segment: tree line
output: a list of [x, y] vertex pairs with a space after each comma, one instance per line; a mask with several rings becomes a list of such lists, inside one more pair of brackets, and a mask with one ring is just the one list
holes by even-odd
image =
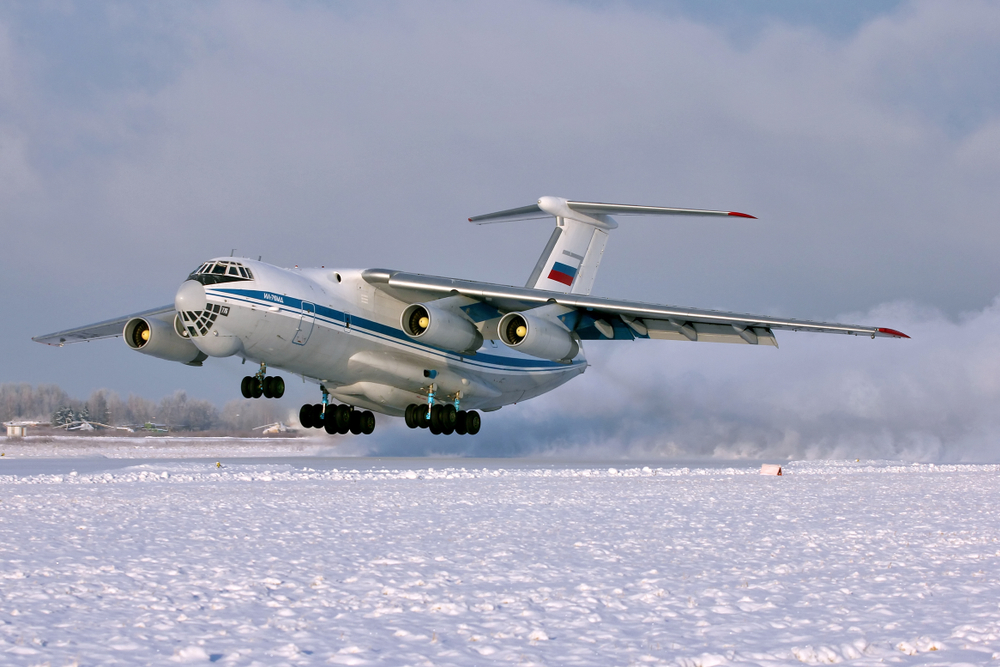
[[94, 390], [86, 401], [73, 398], [56, 385], [33, 385], [25, 383], [2, 383], [0, 387], [0, 421], [23, 420], [57, 423], [82, 419], [90, 422], [114, 426], [142, 426], [148, 424], [163, 424], [171, 430], [186, 431], [229, 430], [246, 431], [287, 418], [286, 410], [276, 403], [268, 401], [236, 400], [226, 403], [221, 410], [209, 401], [188, 397], [185, 391], [179, 391], [156, 402], [133, 394], [124, 399], [115, 392], [105, 389]]

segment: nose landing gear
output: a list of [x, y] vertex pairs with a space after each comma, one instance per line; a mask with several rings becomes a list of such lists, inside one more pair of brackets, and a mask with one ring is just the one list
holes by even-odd
[[266, 376], [266, 364], [261, 363], [261, 368], [255, 375], [244, 377], [241, 383], [241, 394], [247, 399], [264, 397], [267, 398], [280, 398], [284, 395], [285, 385], [282, 376]]

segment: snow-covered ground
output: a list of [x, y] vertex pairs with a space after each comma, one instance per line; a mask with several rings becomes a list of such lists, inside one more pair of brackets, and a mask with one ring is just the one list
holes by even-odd
[[537, 461], [407, 461], [321, 458], [222, 459], [144, 460], [82, 458], [32, 459], [13, 454], [10, 442], [0, 463], [0, 664], [166, 664], [213, 661], [222, 664], [481, 665], [485, 664], [608, 665], [647, 664], [708, 665], [865, 664], [998, 664], [1000, 657], [1000, 465], [916, 465], [885, 462], [808, 462], [786, 464], [783, 477], [762, 477], [757, 465], [572, 464]]

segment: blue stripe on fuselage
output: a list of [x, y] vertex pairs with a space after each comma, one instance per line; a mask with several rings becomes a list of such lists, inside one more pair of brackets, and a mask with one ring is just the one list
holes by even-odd
[[[485, 365], [490, 364], [512, 370], [564, 370], [584, 362], [583, 361], [566, 364], [540, 359], [524, 359], [483, 353], [480, 349], [474, 356], [462, 355], [446, 350], [421, 343], [405, 335], [403, 331], [377, 322], [311, 302], [307, 302], [315, 304], [316, 319], [324, 319], [332, 323], [347, 327], [347, 315], [350, 315], [350, 328], [366, 330], [369, 334], [377, 334], [426, 352], [433, 352], [447, 356], [459, 357], [462, 362], [474, 365]], [[270, 308], [276, 307], [299, 316], [303, 315], [302, 305], [303, 301], [290, 295], [279, 295], [269, 291], [238, 289], [214, 289], [209, 291], [210, 295], [215, 294]]]

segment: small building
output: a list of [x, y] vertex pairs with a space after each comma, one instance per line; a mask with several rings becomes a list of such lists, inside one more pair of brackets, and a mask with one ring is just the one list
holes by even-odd
[[25, 425], [17, 424], [7, 424], [7, 437], [23, 437], [26, 435], [26, 431], [27, 427]]

